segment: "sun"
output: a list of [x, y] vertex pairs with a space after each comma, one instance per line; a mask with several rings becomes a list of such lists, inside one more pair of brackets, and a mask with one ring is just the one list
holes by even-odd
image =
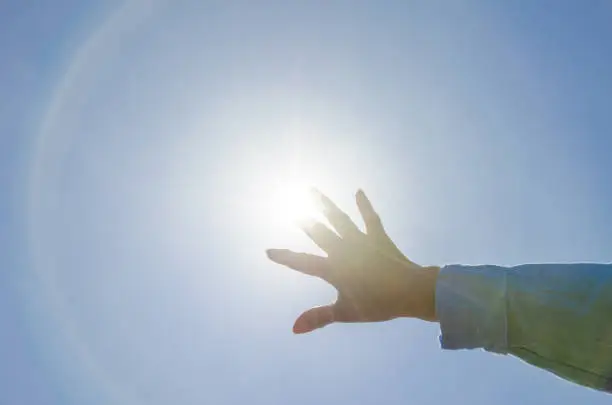
[[304, 181], [297, 179], [290, 179], [277, 184], [270, 199], [269, 214], [276, 222], [287, 223], [297, 223], [303, 221], [320, 218], [320, 210], [311, 191], [312, 187]]

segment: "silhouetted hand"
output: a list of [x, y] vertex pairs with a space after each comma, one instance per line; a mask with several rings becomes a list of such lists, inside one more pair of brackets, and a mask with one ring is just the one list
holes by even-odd
[[439, 267], [421, 267], [404, 256], [387, 234], [380, 219], [363, 191], [359, 190], [356, 195], [356, 201], [367, 231], [363, 233], [331, 200], [314, 189], [313, 194], [322, 202], [323, 213], [336, 232], [319, 222], [313, 222], [302, 226], [307, 235], [326, 253], [326, 257], [280, 249], [267, 250], [268, 257], [275, 262], [306, 274], [319, 277], [333, 285], [338, 291], [338, 297], [335, 303], [310, 309], [299, 316], [293, 327], [294, 333], [306, 333], [335, 322], [366, 322], [385, 321], [400, 317], [412, 317], [436, 322], [435, 307], [435, 286]]

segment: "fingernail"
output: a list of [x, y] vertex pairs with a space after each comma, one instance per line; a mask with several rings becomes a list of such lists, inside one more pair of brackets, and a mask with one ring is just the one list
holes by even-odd
[[293, 333], [296, 334], [302, 334], [306, 333], [310, 330], [308, 326], [304, 325], [304, 323], [297, 320], [292, 329]]
[[267, 249], [266, 252], [267, 257], [272, 260], [276, 259], [281, 255], [284, 250], [282, 249]]
[[324, 194], [316, 188], [314, 188], [314, 187], [310, 189], [310, 194], [312, 199], [315, 204], [319, 208], [324, 205], [323, 203], [325, 198], [326, 198]]
[[363, 206], [368, 204], [368, 199], [363, 190], [359, 189], [356, 194], [356, 200], [358, 205]]
[[310, 187], [309, 191], [312, 196], [317, 197], [321, 197], [322, 195], [322, 193], [315, 187]]

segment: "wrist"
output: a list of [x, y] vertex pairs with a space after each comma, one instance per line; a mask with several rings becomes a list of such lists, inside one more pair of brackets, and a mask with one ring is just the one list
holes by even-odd
[[405, 316], [432, 322], [438, 322], [438, 318], [436, 312], [436, 289], [438, 277], [440, 271], [440, 267], [436, 266], [419, 267], [411, 286], [406, 293], [410, 301]]
[[426, 286], [427, 290], [427, 307], [426, 318], [422, 319], [434, 322], [438, 322], [438, 319], [436, 311], [436, 288], [437, 284], [438, 276], [440, 272], [440, 267], [436, 266], [431, 266], [426, 268], [428, 276], [428, 281]]

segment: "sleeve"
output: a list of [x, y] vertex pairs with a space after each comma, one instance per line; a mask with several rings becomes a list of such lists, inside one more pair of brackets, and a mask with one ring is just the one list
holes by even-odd
[[441, 326], [440, 342], [443, 349], [471, 349], [480, 348], [496, 353], [513, 355], [527, 362], [573, 382], [612, 393], [612, 264], [531, 264], [513, 267], [452, 265], [441, 268], [436, 287], [436, 310]]

